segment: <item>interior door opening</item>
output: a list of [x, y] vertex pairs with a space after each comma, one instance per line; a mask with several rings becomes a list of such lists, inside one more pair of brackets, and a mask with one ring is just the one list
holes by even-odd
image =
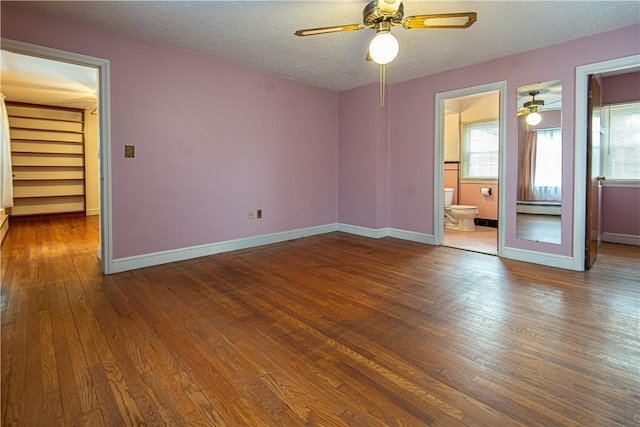
[[[112, 258], [110, 163], [110, 132], [109, 61], [102, 59], [6, 39], [2, 39], [3, 49], [13, 54], [22, 55], [35, 61], [44, 60], [63, 66], [71, 66], [94, 74], [93, 87], [88, 88], [85, 81], [80, 83], [88, 93], [79, 94], [78, 90], [62, 87], [54, 88], [50, 80], [46, 80], [43, 84], [26, 86], [22, 84], [21, 91], [29, 89], [34, 96], [38, 96], [38, 92], [48, 89], [65, 98], [67, 102], [80, 102], [80, 104], [56, 104], [52, 101], [44, 104], [75, 108], [79, 111], [84, 111], [84, 116], [93, 122], [93, 128], [95, 144], [91, 152], [87, 154], [95, 160], [93, 167], [86, 170], [87, 178], [96, 191], [93, 194], [93, 206], [85, 206], [84, 212], [97, 216], [96, 225], [99, 229], [99, 241], [96, 254], [100, 261], [100, 270], [106, 274], [112, 273]], [[84, 105], [85, 101], [92, 103], [91, 107]], [[21, 102], [35, 103], [22, 98]], [[3, 81], [3, 91], [8, 87]], [[62, 78], [70, 79], [69, 74]]]
[[439, 136], [436, 140], [436, 181], [440, 180], [435, 189], [436, 200], [441, 199], [439, 211], [435, 212], [436, 224], [436, 238], [439, 244], [455, 248], [495, 255], [499, 255], [499, 202], [501, 167], [502, 126], [501, 121], [501, 92], [499, 88], [485, 87], [472, 88], [443, 95], [440, 101]]

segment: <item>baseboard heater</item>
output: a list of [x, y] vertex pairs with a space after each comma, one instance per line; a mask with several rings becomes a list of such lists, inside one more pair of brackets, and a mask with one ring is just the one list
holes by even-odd
[[539, 201], [517, 201], [517, 212], [527, 214], [554, 215], [561, 215], [561, 202]]

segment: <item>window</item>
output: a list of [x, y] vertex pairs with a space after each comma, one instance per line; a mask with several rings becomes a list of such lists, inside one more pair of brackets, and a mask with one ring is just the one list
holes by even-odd
[[487, 121], [485, 122], [468, 123], [463, 125], [463, 129], [462, 178], [478, 179], [482, 178], [497, 179], [499, 167], [499, 121]]
[[601, 155], [602, 173], [609, 180], [640, 180], [640, 102], [607, 106], [602, 109], [602, 138]]
[[562, 130], [558, 128], [556, 129], [536, 130], [536, 151], [535, 156], [536, 160], [533, 181], [534, 200], [561, 201], [562, 167]]

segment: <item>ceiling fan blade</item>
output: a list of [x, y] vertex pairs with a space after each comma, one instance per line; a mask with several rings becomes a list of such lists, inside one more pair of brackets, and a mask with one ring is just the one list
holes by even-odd
[[428, 15], [421, 15], [411, 16], [404, 19], [401, 24], [404, 28], [411, 29], [447, 28], [469, 28], [477, 19], [477, 13], [473, 12], [467, 12], [463, 13], [436, 14]]
[[300, 36], [308, 36], [312, 35], [332, 33], [336, 32], [349, 31], [359, 30], [364, 28], [368, 28], [368, 26], [361, 24], [348, 24], [350, 25], [335, 26], [318, 28], [299, 30], [295, 32], [295, 35]]
[[377, 0], [377, 8], [381, 11], [387, 13], [395, 13], [399, 8], [401, 4], [401, 0]]

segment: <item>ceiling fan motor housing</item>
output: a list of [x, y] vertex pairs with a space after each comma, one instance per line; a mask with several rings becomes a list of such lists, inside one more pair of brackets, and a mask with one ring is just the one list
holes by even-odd
[[391, 13], [380, 10], [377, 5], [377, 1], [372, 1], [364, 8], [363, 13], [363, 21], [366, 26], [374, 26], [381, 22], [391, 22], [400, 25], [404, 15], [404, 5], [401, 3], [397, 11]]
[[537, 100], [535, 99], [535, 95], [539, 94], [541, 92], [536, 91], [532, 91], [528, 93], [533, 97], [532, 101], [525, 102], [523, 105], [524, 107], [529, 109], [531, 113], [532, 112], [537, 112], [538, 108], [544, 106], [544, 101], [542, 100]]

